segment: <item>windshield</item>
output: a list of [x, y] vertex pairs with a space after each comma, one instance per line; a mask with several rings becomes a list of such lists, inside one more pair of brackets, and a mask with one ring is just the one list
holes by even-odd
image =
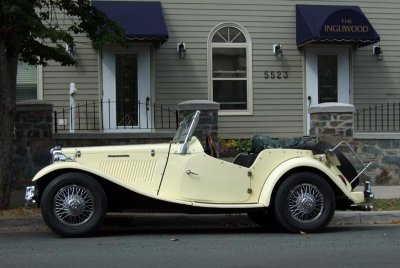
[[196, 111], [183, 118], [179, 125], [179, 126], [173, 140], [174, 143], [183, 143], [191, 138], [190, 136], [194, 133], [193, 132], [197, 125], [199, 117], [199, 111]]

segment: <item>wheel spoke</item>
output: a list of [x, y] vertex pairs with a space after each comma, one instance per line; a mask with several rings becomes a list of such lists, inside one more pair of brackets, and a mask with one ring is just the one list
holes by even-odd
[[73, 184], [75, 185], [68, 185], [60, 189], [56, 194], [54, 198], [54, 205], [53, 209], [54, 213], [58, 219], [62, 222], [67, 225], [74, 226], [78, 226], [83, 224], [89, 220], [93, 216], [95, 208], [94, 205], [94, 199], [93, 195], [90, 190], [82, 186]]
[[311, 184], [304, 183], [296, 186], [289, 192], [288, 200], [289, 206], [289, 210], [293, 218], [301, 222], [308, 223], [312, 222], [318, 219], [321, 215], [324, 209], [324, 199], [322, 194], [319, 190], [315, 185]]

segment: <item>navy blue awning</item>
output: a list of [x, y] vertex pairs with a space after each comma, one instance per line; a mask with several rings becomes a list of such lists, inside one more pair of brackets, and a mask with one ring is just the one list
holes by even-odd
[[155, 41], [153, 40], [164, 42], [168, 39], [168, 34], [160, 2], [145, 2], [123, 1], [92, 1], [92, 5], [105, 14], [110, 19], [118, 23], [120, 27], [124, 29], [128, 40]]
[[329, 42], [342, 42], [355, 43], [359, 45], [359, 47], [372, 44], [380, 41], [380, 37], [376, 32], [371, 24], [358, 6], [342, 6], [320, 5], [296, 5], [296, 38], [297, 46], [300, 47], [308, 43]]

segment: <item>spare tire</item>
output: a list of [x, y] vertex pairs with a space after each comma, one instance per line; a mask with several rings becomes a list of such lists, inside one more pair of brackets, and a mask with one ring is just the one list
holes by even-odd
[[[358, 173], [350, 161], [342, 152], [335, 150], [335, 153], [341, 165], [338, 168], [342, 174], [346, 177], [346, 179], [350, 181], [352, 189], [354, 189], [359, 183], [359, 178], [358, 178], [352, 182], [351, 182], [358, 174]], [[310, 149], [315, 153], [320, 154], [324, 153], [327, 149], [331, 149], [335, 147], [326, 142], [322, 141], [312, 146], [310, 146]]]

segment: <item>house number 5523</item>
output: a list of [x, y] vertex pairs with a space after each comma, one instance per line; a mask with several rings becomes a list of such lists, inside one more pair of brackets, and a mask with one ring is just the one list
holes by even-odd
[[288, 72], [286, 71], [264, 71], [264, 78], [267, 79], [288, 79]]

